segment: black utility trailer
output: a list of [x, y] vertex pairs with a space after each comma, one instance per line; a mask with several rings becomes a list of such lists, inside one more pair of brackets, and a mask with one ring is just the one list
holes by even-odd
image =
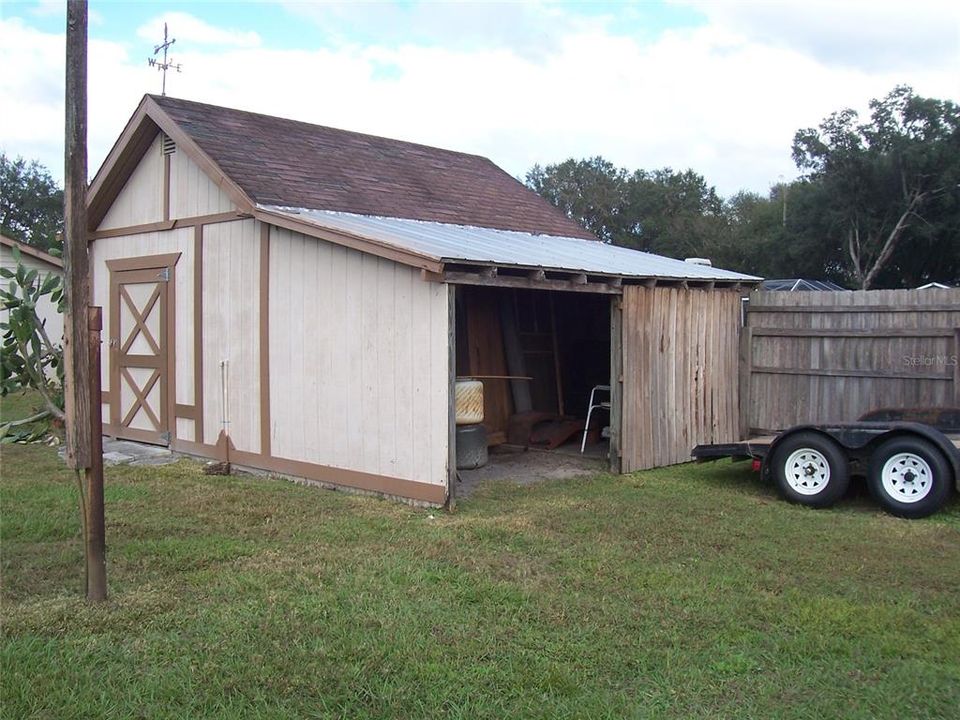
[[954, 488], [960, 491], [960, 408], [883, 409], [868, 413], [855, 422], [817, 425], [802, 425], [736, 443], [697, 445], [691, 455], [699, 462], [715, 460], [723, 457], [758, 461], [763, 475], [773, 479], [783, 497], [789, 501], [817, 508], [829, 507], [845, 494], [852, 476], [865, 476], [871, 493], [885, 510], [900, 517], [917, 518], [931, 515], [943, 507]]

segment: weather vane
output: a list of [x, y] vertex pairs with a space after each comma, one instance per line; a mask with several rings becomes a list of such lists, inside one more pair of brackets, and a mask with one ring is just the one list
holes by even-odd
[[[174, 39], [168, 39], [168, 33], [167, 24], [164, 22], [164, 42], [156, 46], [152, 57], [148, 58], [148, 65], [156, 68], [163, 73], [162, 86], [162, 93], [165, 97], [166, 75], [168, 69], [172, 69], [181, 72], [181, 66], [179, 63], [175, 64], [172, 59], [168, 60], [168, 49], [177, 41]], [[158, 62], [156, 56], [163, 50], [163, 58], [162, 62]]]

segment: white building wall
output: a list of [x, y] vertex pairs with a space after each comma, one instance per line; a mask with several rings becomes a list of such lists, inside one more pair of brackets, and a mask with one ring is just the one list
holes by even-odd
[[170, 156], [171, 167], [170, 172], [170, 219], [203, 216], [233, 211], [235, 206], [229, 196], [218, 187], [190, 158], [188, 154], [179, 149]]
[[[43, 323], [49, 338], [54, 343], [61, 343], [64, 327], [63, 317], [57, 310], [56, 304], [50, 302], [50, 295], [45, 295], [37, 306], [37, 315]], [[53, 274], [63, 278], [62, 269], [43, 260], [21, 253], [21, 262], [27, 269], [37, 269], [41, 284], [48, 274]], [[16, 263], [13, 258], [12, 249], [6, 245], [0, 245], [0, 267], [16, 272]], [[8, 311], [0, 308], [0, 322], [6, 322]], [[3, 279], [5, 285], [9, 284], [9, 280]]]
[[99, 225], [98, 230], [113, 229], [155, 222], [163, 220], [163, 201], [164, 163], [161, 151], [161, 135], [158, 134]]
[[273, 228], [270, 246], [270, 287], [269, 346], [272, 454], [276, 457], [445, 486], [448, 444], [448, 317], [446, 285], [423, 281], [415, 269], [286, 230]]
[[[204, 396], [204, 442], [214, 444], [221, 430], [225, 428], [237, 450], [260, 453], [259, 303], [259, 251], [260, 223], [251, 219], [206, 225], [203, 231], [203, 374]], [[226, 390], [223, 389], [223, 362], [226, 362]]]

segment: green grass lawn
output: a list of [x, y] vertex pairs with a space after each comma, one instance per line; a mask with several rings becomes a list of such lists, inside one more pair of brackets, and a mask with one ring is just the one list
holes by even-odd
[[556, 482], [523, 488], [505, 484], [489, 485], [451, 514], [260, 478], [204, 476], [190, 460], [159, 468], [108, 468], [106, 486], [110, 602], [93, 608], [80, 599], [82, 561], [74, 485], [51, 447], [3, 446], [0, 515], [2, 550], [2, 638], [0, 686], [3, 718], [514, 718], [717, 718], [957, 718], [960, 692], [960, 505], [931, 519], [907, 522], [881, 514], [867, 498], [850, 498], [832, 511], [811, 511], [783, 503], [743, 465], [684, 466], [627, 476]]

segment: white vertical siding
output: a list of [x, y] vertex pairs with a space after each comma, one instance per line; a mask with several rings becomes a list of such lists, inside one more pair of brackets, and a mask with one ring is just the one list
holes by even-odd
[[443, 486], [447, 484], [448, 382], [447, 286], [422, 281], [417, 270], [275, 227], [271, 239], [270, 272], [270, 349], [271, 441], [273, 456]]
[[[50, 340], [54, 343], [61, 342], [64, 328], [63, 317], [57, 310], [56, 305], [50, 301], [49, 295], [42, 298], [36, 309], [39, 319], [43, 322]], [[21, 253], [21, 262], [27, 269], [37, 269], [41, 284], [48, 274], [52, 274], [63, 277], [63, 270], [40, 259]], [[6, 245], [0, 245], [0, 266], [15, 272], [16, 264], [13, 258], [12, 249]], [[5, 322], [8, 314], [8, 310], [0, 309], [0, 322]], [[4, 280], [4, 286], [8, 284], [9, 280]]]
[[[192, 330], [194, 323], [194, 286], [193, 227], [174, 230], [98, 239], [90, 245], [93, 289], [93, 304], [103, 307], [103, 330], [104, 348], [115, 331], [110, 325], [109, 271], [106, 264], [107, 259], [130, 258], [179, 252], [181, 256], [174, 269], [175, 287], [175, 322], [176, 402], [191, 405], [194, 401], [194, 338]], [[101, 366], [102, 389], [109, 392], [109, 353], [104, 351]], [[193, 441], [193, 435], [182, 436], [178, 425], [177, 437]]]
[[[249, 219], [204, 226], [203, 242], [203, 338], [204, 438], [206, 443], [214, 443], [222, 427], [222, 420], [229, 420], [229, 435], [237, 450], [256, 453], [260, 452], [259, 351], [259, 252], [260, 222]], [[221, 364], [227, 360], [227, 399], [229, 417], [224, 418], [224, 401], [221, 379]]]
[[195, 436], [195, 425], [194, 420], [187, 418], [177, 418], [176, 423], [176, 433], [175, 437], [192, 442]]
[[104, 217], [98, 228], [102, 230], [155, 222], [163, 220], [163, 196], [164, 164], [161, 152], [161, 142], [159, 133]]
[[170, 157], [171, 166], [170, 173], [170, 219], [201, 216], [232, 211], [235, 207], [229, 196], [218, 187], [189, 157], [182, 149], [178, 148]]

